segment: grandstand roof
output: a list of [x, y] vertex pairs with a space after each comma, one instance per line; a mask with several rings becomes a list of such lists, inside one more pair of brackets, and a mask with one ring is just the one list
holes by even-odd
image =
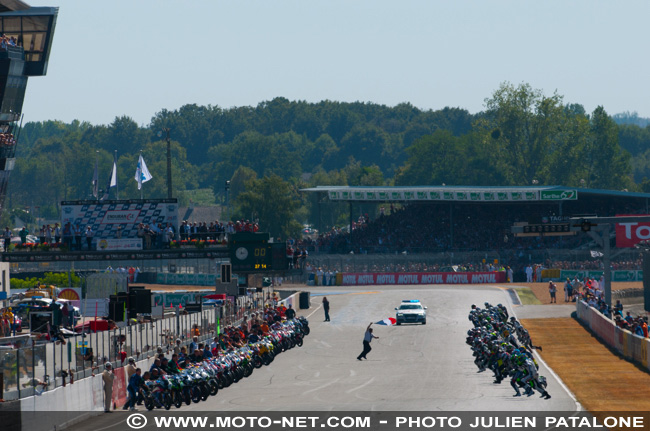
[[30, 8], [29, 5], [19, 0], [0, 0], [0, 13], [4, 12], [15, 11], [25, 10]]
[[541, 201], [548, 202], [568, 200], [577, 200], [580, 195], [586, 195], [650, 199], [650, 193], [643, 193], [609, 190], [565, 187], [560, 186], [444, 186], [383, 187], [355, 186], [322, 186], [300, 189], [304, 192], [314, 192], [327, 193], [330, 200], [370, 202], [369, 201], [437, 201], [498, 202], [532, 202]]

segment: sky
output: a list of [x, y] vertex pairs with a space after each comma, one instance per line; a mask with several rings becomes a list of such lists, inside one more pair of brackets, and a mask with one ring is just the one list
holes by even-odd
[[422, 110], [460, 107], [474, 113], [484, 110], [485, 102], [503, 82], [528, 83], [548, 96], [557, 91], [567, 103], [581, 103], [589, 113], [601, 104], [610, 115], [628, 111], [650, 118], [650, 58], [648, 54], [650, 2], [642, 0], [620, 2], [596, 0], [547, 0], [543, 1], [497, 0], [178, 0], [24, 0], [32, 6], [58, 6], [59, 13], [46, 77], [30, 77], [24, 107], [25, 121], [77, 120], [109, 125], [116, 117], [127, 116], [146, 127], [157, 112], [192, 104], [228, 107], [253, 106], [276, 97], [308, 101], [369, 102], [391, 106], [407, 102]]

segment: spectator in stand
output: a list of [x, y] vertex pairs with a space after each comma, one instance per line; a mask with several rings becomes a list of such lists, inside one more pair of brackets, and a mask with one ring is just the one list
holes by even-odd
[[27, 240], [27, 235], [29, 235], [29, 231], [25, 228], [27, 227], [23, 227], [19, 232], [19, 236], [21, 241], [21, 245], [25, 245]]
[[45, 231], [46, 227], [44, 224], [39, 230], [39, 244], [43, 244], [46, 242], [45, 239]]
[[87, 248], [89, 251], [92, 250], [92, 245], [94, 234], [94, 233], [91, 226], [87, 226], [87, 228], [85, 232], [85, 236], [87, 245]]
[[58, 244], [61, 240], [61, 229], [58, 223], [55, 223], [55, 225], [53, 229], [52, 230], [53, 236], [54, 234], [54, 242]]
[[79, 251], [83, 250], [82, 249], [82, 230], [79, 224], [75, 224], [73, 232], [75, 241], [75, 249]]
[[50, 244], [52, 243], [52, 236], [53, 230], [52, 228], [48, 223], [45, 227], [45, 243]]
[[8, 253], [11, 244], [12, 234], [12, 233], [9, 227], [6, 227], [3, 234], [4, 242], [4, 251]]
[[63, 234], [63, 242], [65, 246], [68, 250], [72, 250], [73, 231], [71, 226], [69, 222], [67, 222], [64, 226], [62, 234]]

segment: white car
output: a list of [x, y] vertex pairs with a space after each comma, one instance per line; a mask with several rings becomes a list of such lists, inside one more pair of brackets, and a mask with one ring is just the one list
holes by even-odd
[[396, 325], [401, 325], [401, 323], [417, 323], [426, 324], [426, 311], [427, 307], [422, 306], [419, 300], [403, 300], [399, 307], [395, 308], [396, 312]]

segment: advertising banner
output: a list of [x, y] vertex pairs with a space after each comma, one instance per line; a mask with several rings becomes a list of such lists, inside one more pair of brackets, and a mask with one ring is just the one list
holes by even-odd
[[[540, 191], [523, 188], [518, 190], [499, 190], [487, 191], [483, 188], [466, 188], [449, 187], [431, 188], [415, 187], [411, 189], [403, 187], [383, 189], [371, 188], [354, 188], [347, 190], [330, 190], [328, 194], [329, 200], [383, 201], [387, 200], [402, 201], [416, 200], [421, 201], [499, 201], [506, 202], [552, 200], [577, 200], [577, 190], [561, 191]], [[129, 216], [129, 213], [121, 214], [113, 215], [114, 218]]]
[[[602, 270], [562, 270], [560, 274], [561, 280], [566, 280], [566, 278], [570, 278], [572, 280], [577, 276], [578, 279], [582, 281], [586, 277], [599, 280], [602, 275], [604, 274]], [[612, 276], [612, 281], [618, 282], [637, 281], [643, 281], [643, 272], [636, 270], [616, 270], [611, 272]]]
[[341, 279], [343, 285], [397, 285], [420, 284], [470, 284], [503, 283], [506, 281], [506, 272], [473, 272], [471, 273], [343, 273]]
[[156, 284], [179, 285], [211, 286], [214, 286], [216, 282], [216, 274], [196, 274], [174, 273], [156, 273]]
[[152, 306], [163, 306], [167, 307], [180, 305], [184, 306], [188, 303], [202, 302], [201, 298], [204, 296], [214, 294], [214, 290], [203, 290], [205, 291], [183, 292], [152, 292]]
[[578, 196], [577, 190], [565, 190], [567, 191], [559, 190], [541, 190], [540, 193], [540, 200], [544, 201], [547, 200], [577, 200]]
[[127, 385], [125, 369], [121, 365], [118, 369], [117, 364], [113, 371], [114, 375], [115, 375], [113, 387], [112, 398], [114, 405], [121, 406], [125, 405], [127, 394]]
[[176, 199], [163, 199], [161, 200], [139, 200], [99, 201], [63, 201], [61, 205], [62, 213], [61, 223], [63, 227], [68, 223], [79, 226], [84, 232], [89, 225], [94, 233], [95, 242], [104, 239], [116, 239], [119, 235], [123, 239], [137, 239], [137, 230], [140, 223], [151, 225], [156, 224], [166, 225], [170, 222], [177, 233], [179, 225], [178, 214], [178, 204]]
[[103, 238], [97, 240], [97, 250], [115, 251], [116, 250], [143, 250], [142, 242], [142, 238], [123, 238], [119, 239], [113, 238]]
[[[618, 223], [615, 225], [616, 241], [616, 247], [621, 248], [629, 248], [633, 247], [641, 241], [650, 239], [650, 222], [626, 222], [624, 223]], [[632, 215], [624, 215], [620, 214], [616, 217], [630, 216]], [[635, 216], [642, 216], [648, 214], [641, 214]]]

